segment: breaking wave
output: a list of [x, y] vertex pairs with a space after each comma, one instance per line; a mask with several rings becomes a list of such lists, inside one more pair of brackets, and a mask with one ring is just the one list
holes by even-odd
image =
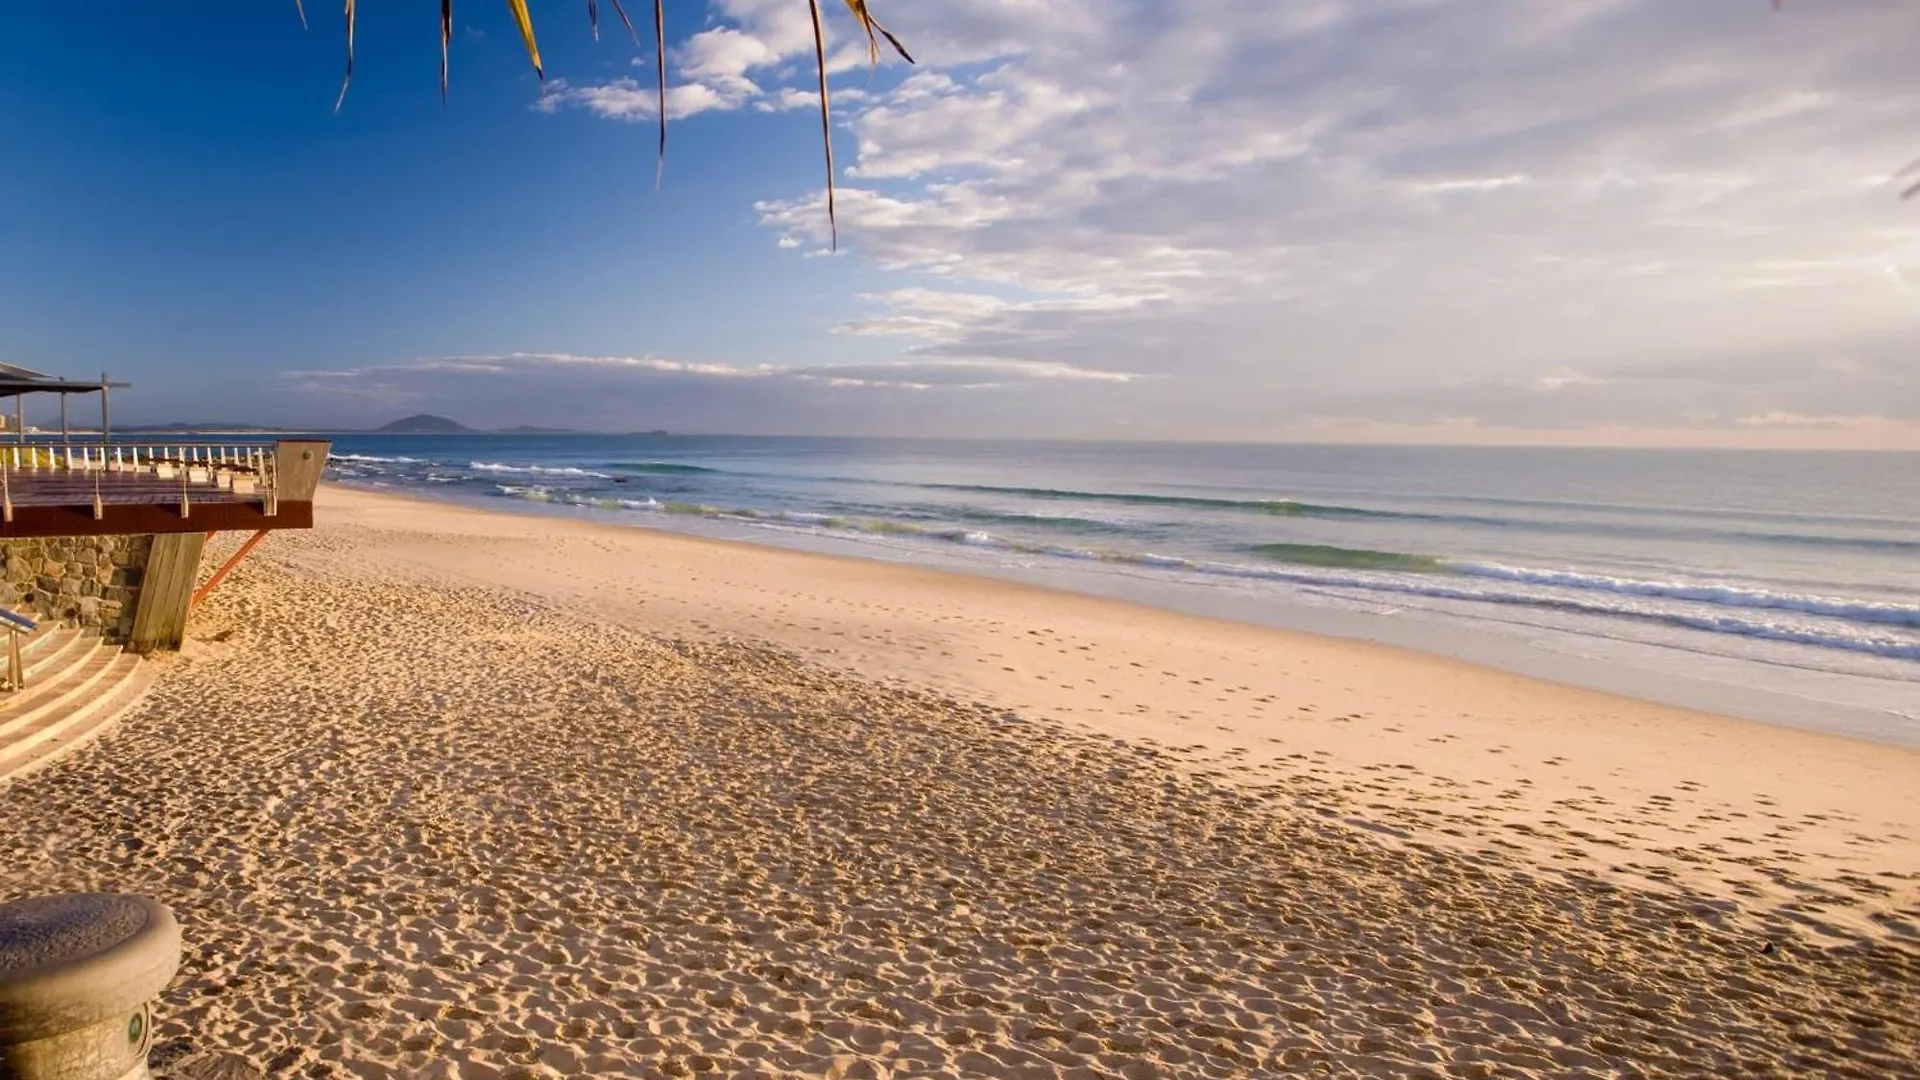
[[553, 467], [533, 465], [516, 465], [501, 463], [473, 461], [467, 467], [478, 472], [498, 474], [502, 473], [511, 474], [540, 475], [604, 479], [613, 478], [607, 474], [570, 466]]
[[1491, 563], [1447, 563], [1446, 569], [1469, 576], [1571, 589], [1616, 593], [1633, 596], [1669, 598], [1713, 605], [1766, 610], [1791, 611], [1852, 621], [1920, 628], [1920, 606], [1861, 601], [1822, 596], [1669, 581], [1650, 581], [1565, 571], [1532, 569]]
[[645, 462], [610, 462], [604, 467], [628, 473], [663, 475], [687, 475], [716, 474], [722, 471], [714, 468], [672, 462], [649, 461]]
[[1422, 572], [1433, 572], [1446, 568], [1444, 561], [1435, 556], [1321, 545], [1282, 543], [1259, 544], [1251, 549], [1255, 554], [1279, 562], [1324, 567]]

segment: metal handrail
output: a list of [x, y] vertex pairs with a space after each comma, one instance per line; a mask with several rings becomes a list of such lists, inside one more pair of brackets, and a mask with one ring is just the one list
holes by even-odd
[[39, 627], [38, 623], [24, 615], [5, 608], [0, 608], [0, 629], [4, 629], [8, 635], [6, 688], [15, 692], [25, 688], [25, 674], [20, 647], [20, 635], [35, 633]]

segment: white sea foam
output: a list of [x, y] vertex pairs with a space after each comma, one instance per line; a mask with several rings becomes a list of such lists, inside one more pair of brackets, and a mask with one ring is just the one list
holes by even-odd
[[1441, 599], [1558, 610], [1605, 617], [1640, 620], [1694, 629], [1865, 653], [1891, 658], [1920, 660], [1920, 640], [1870, 630], [1733, 615], [1712, 615], [1638, 602], [1629, 594], [1615, 599], [1571, 597], [1536, 591], [1514, 591], [1447, 584], [1435, 575], [1372, 574], [1361, 572], [1322, 572], [1307, 568], [1284, 568], [1213, 563], [1193, 563], [1193, 570], [1208, 574]]
[[1142, 565], [1153, 567], [1187, 569], [1192, 567], [1191, 561], [1183, 558], [1149, 553], [1144, 553], [1134, 557], [1134, 561]]
[[553, 467], [532, 465], [516, 465], [500, 463], [475, 461], [469, 463], [468, 467], [478, 472], [535, 475], [560, 476], [601, 479], [612, 479], [609, 474], [568, 466]]
[[1854, 621], [1920, 628], [1920, 607], [1813, 595], [1667, 581], [1647, 581], [1601, 575], [1508, 566], [1495, 563], [1448, 563], [1447, 569], [1470, 576], [1539, 585], [1650, 597], [1660, 597], [1725, 606], [1793, 611]]
[[402, 456], [382, 456], [335, 452], [329, 454], [329, 460], [336, 461], [362, 463], [395, 464], [417, 464], [424, 463], [425, 459]]
[[553, 494], [550, 489], [537, 486], [521, 486], [502, 484], [497, 484], [496, 491], [502, 495], [536, 501], [553, 501]]
[[[1600, 632], [1633, 634], [1620, 619], [1708, 634], [1762, 639], [1900, 660], [1920, 660], [1920, 605], [1901, 603], [1906, 597], [1852, 599], [1839, 595], [1773, 589], [1748, 581], [1722, 583], [1675, 568], [1671, 579], [1651, 561], [1644, 575], [1623, 576], [1476, 560], [1431, 559], [1421, 573], [1396, 566], [1243, 563], [1229, 553], [1208, 557], [1199, 543], [1183, 555], [1086, 547], [1072, 541], [1070, 530], [1046, 528], [1055, 514], [1018, 510], [1004, 514], [1016, 536], [1002, 535], [959, 522], [941, 522], [939, 508], [876, 505], [836, 513], [752, 507], [750, 494], [738, 504], [708, 504], [723, 495], [702, 485], [685, 489], [684, 502], [666, 502], [596, 482], [612, 477], [585, 467], [476, 460], [456, 475], [466, 480], [487, 476], [500, 496], [619, 513], [686, 515], [793, 532], [878, 538], [900, 545], [940, 545], [1072, 563], [1127, 567], [1168, 579], [1231, 578], [1348, 596], [1403, 597], [1390, 603], [1414, 604], [1421, 597], [1456, 615], [1470, 613], [1474, 605], [1557, 612], [1612, 624]], [[405, 466], [421, 459], [339, 454], [341, 462]], [[1178, 539], [1141, 537], [1136, 542], [1180, 548]], [[1285, 523], [1263, 527], [1272, 536], [1307, 527]], [[436, 468], [425, 479], [438, 483], [450, 470]], [[391, 470], [417, 479], [422, 470]], [[1321, 539], [1319, 533], [1303, 532], [1300, 541]]]

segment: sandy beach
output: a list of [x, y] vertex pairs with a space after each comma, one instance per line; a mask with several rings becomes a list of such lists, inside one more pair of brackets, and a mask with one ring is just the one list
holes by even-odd
[[0, 898], [74, 888], [142, 892], [174, 906], [189, 943], [185, 970], [165, 997], [156, 1064], [163, 1073], [227, 1051], [274, 1075], [381, 1077], [711, 1077], [1920, 1076], [1920, 753], [1673, 709], [1389, 648], [1210, 620], [1000, 582], [564, 519], [499, 514], [326, 488], [316, 530], [275, 535], [196, 613], [186, 653], [167, 660], [145, 703], [96, 743], [0, 788]]

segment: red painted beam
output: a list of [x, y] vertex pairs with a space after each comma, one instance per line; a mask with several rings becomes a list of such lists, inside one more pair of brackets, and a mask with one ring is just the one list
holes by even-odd
[[206, 583], [193, 593], [189, 600], [188, 611], [196, 609], [224, 579], [268, 534], [270, 530], [263, 529], [255, 532], [209, 579]]
[[181, 517], [178, 505], [130, 504], [105, 504], [102, 518], [95, 519], [91, 502], [81, 505], [47, 506], [14, 506], [13, 521], [0, 523], [0, 539], [61, 536], [74, 537], [292, 529], [305, 529], [313, 527], [312, 503], [279, 502], [277, 515], [267, 516], [259, 502], [192, 502], [189, 517]]

